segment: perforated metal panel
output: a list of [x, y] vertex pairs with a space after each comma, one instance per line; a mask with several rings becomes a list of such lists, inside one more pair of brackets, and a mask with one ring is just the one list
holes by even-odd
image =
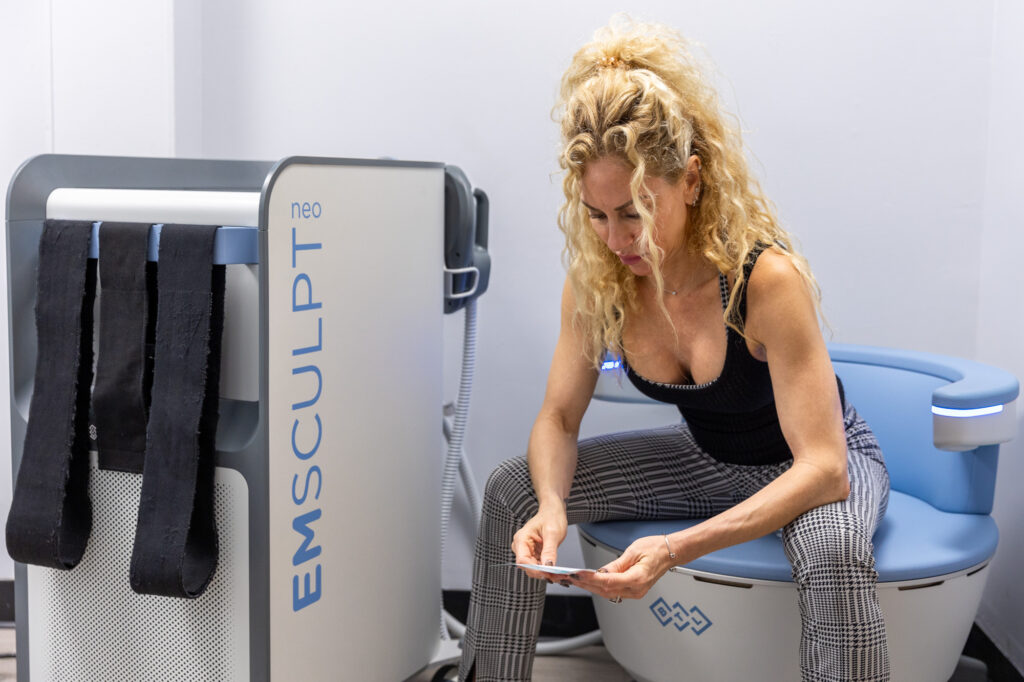
[[85, 556], [75, 570], [61, 571], [30, 566], [28, 573], [30, 668], [32, 681], [103, 682], [167, 681], [182, 682], [242, 681], [249, 679], [249, 617], [247, 487], [244, 477], [235, 470], [218, 468], [215, 480], [215, 513], [219, 536], [219, 557], [217, 571], [206, 592], [199, 599], [189, 600], [135, 594], [129, 586], [129, 569], [142, 477], [125, 473], [99, 470], [93, 465], [90, 474], [90, 493], [93, 505], [93, 529]]

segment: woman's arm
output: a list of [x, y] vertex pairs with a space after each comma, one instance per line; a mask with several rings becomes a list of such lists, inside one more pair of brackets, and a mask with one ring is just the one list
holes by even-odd
[[757, 538], [784, 526], [805, 511], [830, 502], [845, 499], [849, 493], [845, 437], [836, 380], [818, 322], [811, 294], [786, 256], [768, 249], [760, 257], [748, 280], [746, 333], [769, 366], [781, 428], [793, 455], [793, 466], [750, 498], [692, 528], [668, 535], [669, 544], [678, 557], [671, 561], [663, 537], [638, 539], [621, 557], [607, 567], [609, 573], [580, 579], [578, 584], [606, 597], [641, 597], [671, 566], [684, 564], [713, 551]]
[[834, 371], [821, 333], [810, 292], [788, 258], [772, 250], [765, 250], [751, 273], [748, 288], [747, 334], [767, 359], [781, 428], [793, 455], [793, 465], [787, 472], [742, 503], [696, 527], [686, 542], [692, 559], [718, 549], [758, 537], [778, 529], [809, 509], [846, 498], [849, 492], [845, 438], [840, 401]]
[[[597, 379], [597, 371], [582, 357], [583, 342], [574, 324], [575, 303], [570, 284], [567, 280], [562, 293], [560, 333], [549, 373], [544, 401], [531, 431], [527, 456], [531, 478], [539, 503], [538, 514], [523, 526], [514, 538], [513, 547], [518, 563], [555, 563], [558, 547], [565, 537], [567, 524], [565, 507], [576, 466], [578, 433], [581, 421], [593, 394]], [[544, 576], [527, 571], [535, 577]]]

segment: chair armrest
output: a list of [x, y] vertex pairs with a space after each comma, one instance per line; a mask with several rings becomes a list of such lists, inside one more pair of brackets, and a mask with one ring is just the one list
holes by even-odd
[[981, 446], [1007, 442], [1017, 436], [1016, 399], [1019, 393], [1019, 382], [1015, 376], [998, 368], [970, 360], [922, 352], [844, 344], [828, 344], [832, 361], [891, 367], [933, 376], [949, 382], [936, 388], [932, 393], [933, 437], [935, 448], [953, 451], [967, 451]]

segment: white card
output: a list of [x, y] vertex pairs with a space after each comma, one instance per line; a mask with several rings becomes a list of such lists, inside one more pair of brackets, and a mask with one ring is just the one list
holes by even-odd
[[596, 572], [595, 569], [554, 566], [549, 566], [533, 564], [504, 563], [506, 564], [497, 564], [497, 566], [513, 566], [521, 568], [525, 568], [554, 575], [568, 575], [586, 572]]

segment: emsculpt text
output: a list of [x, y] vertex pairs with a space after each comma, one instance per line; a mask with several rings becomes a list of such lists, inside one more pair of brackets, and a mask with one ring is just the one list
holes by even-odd
[[[323, 254], [322, 244], [300, 234], [300, 227], [292, 227], [292, 278], [291, 309], [292, 324], [304, 340], [292, 349], [292, 374], [295, 379], [292, 405], [291, 448], [299, 468], [291, 483], [291, 494], [296, 510], [291, 526], [296, 533], [296, 550], [293, 555], [292, 598], [293, 611], [299, 611], [320, 600], [323, 586], [322, 566], [319, 558], [322, 552], [313, 524], [321, 518], [322, 512], [319, 503], [323, 482], [323, 473], [316, 456], [323, 438], [323, 423], [318, 410], [318, 403], [322, 394], [324, 377], [320, 368], [323, 346], [322, 302], [315, 299], [313, 278], [309, 274]], [[309, 226], [323, 214], [319, 202], [303, 203], [293, 202], [291, 219], [299, 221], [302, 227]]]

